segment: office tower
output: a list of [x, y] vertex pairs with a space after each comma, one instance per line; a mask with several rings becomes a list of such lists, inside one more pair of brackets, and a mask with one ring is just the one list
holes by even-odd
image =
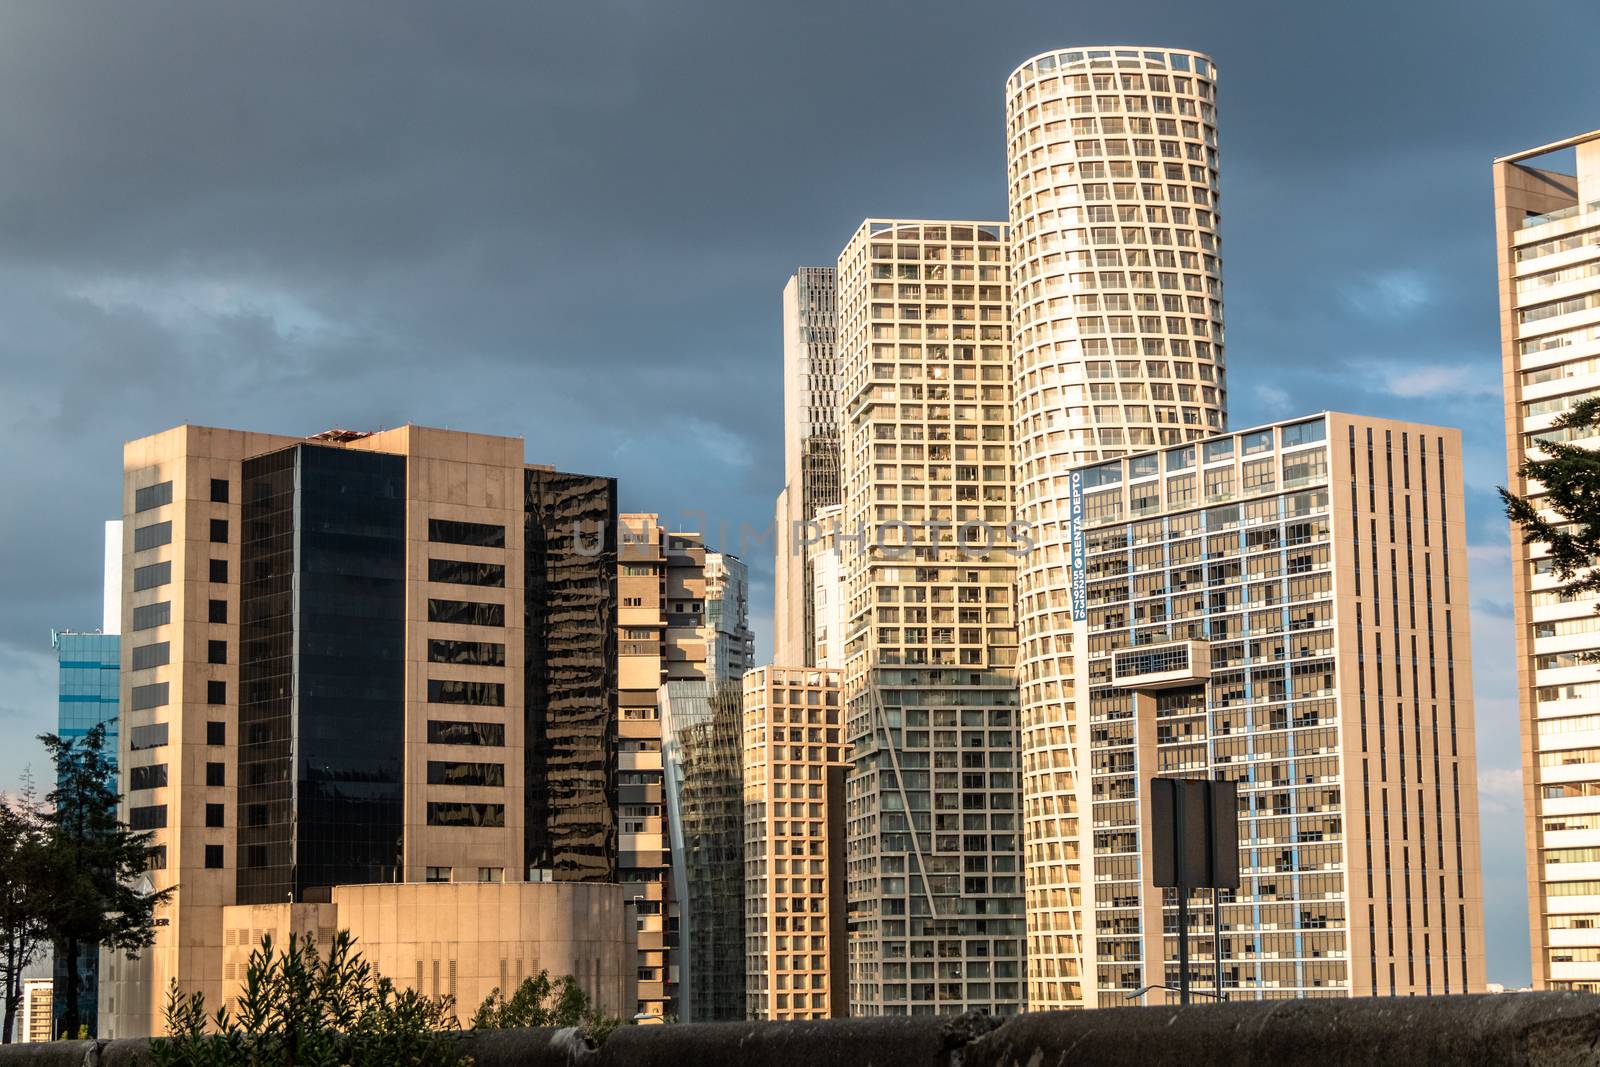
[[742, 693], [739, 681], [713, 680], [669, 681], [660, 691], [662, 759], [674, 902], [678, 913], [677, 1016], [683, 1022], [739, 1021], [745, 1018], [744, 838], [742, 782]]
[[22, 1006], [18, 1018], [16, 1040], [25, 1043], [48, 1042], [53, 1040], [52, 1015], [53, 981], [49, 978], [27, 978], [22, 980]]
[[845, 759], [839, 675], [837, 671], [770, 666], [753, 669], [743, 679], [743, 786], [747, 1015], [751, 1019], [798, 1020], [845, 1017], [849, 1012], [845, 885]]
[[[148, 1034], [157, 1027], [169, 979], [220, 1004], [227, 907], [327, 902], [334, 886], [426, 882], [513, 883], [517, 900], [538, 895], [527, 881], [615, 881], [615, 481], [524, 465], [521, 440], [408, 426], [375, 434], [335, 430], [309, 439], [184, 426], [125, 445], [122, 736], [126, 820], [157, 835], [149, 879], [154, 887], [178, 886], [151, 948], [137, 961], [109, 960], [100, 1016], [113, 1036]], [[459, 946], [472, 942], [452, 911], [430, 928], [435, 959], [472, 965]]]
[[[1084, 810], [1091, 815], [1092, 848], [1082, 884], [1093, 899], [1092, 993], [1100, 1006], [1123, 1004], [1142, 986], [1177, 986], [1175, 892], [1150, 886], [1148, 781], [1152, 776], [1223, 777], [1238, 781], [1241, 886], [1222, 897], [1223, 987], [1231, 999], [1465, 993], [1484, 989], [1484, 946], [1461, 443], [1459, 431], [1334, 412], [1072, 469], [1068, 496], [1075, 516], [1070, 612], [1081, 663], [1072, 692], [1089, 750]], [[1198, 891], [1192, 905], [1191, 976], [1201, 989], [1216, 982], [1209, 891]]]
[[[55, 732], [62, 739], [80, 742], [96, 725], [105, 727], [104, 751], [114, 762], [119, 751], [119, 702], [120, 640], [114, 628], [109, 632], [51, 631], [51, 639], [58, 658], [58, 717]], [[78, 957], [79, 991], [78, 1018], [91, 1035], [98, 1031], [99, 948], [92, 944], [80, 946]], [[65, 944], [53, 945], [52, 967], [63, 996], [54, 1008], [55, 1026], [64, 1024], [68, 1004], [66, 996], [68, 968]], [[112, 789], [118, 789], [119, 776], [113, 778]], [[52, 1024], [47, 1021], [46, 1041]]]
[[800, 267], [790, 279], [783, 292], [784, 367], [784, 487], [777, 500], [775, 512], [775, 555], [774, 654], [779, 662], [810, 665], [813, 642], [813, 606], [810, 600], [812, 585], [805, 552], [807, 525], [820, 509], [839, 503], [839, 434], [836, 392], [838, 387], [835, 342], [836, 312], [836, 273], [833, 267]]
[[722, 552], [706, 552], [704, 574], [705, 592], [706, 668], [708, 677], [736, 682], [754, 664], [754, 635], [748, 623], [748, 578], [746, 565], [738, 557]]
[[1198, 52], [1134, 48], [1090, 48], [1042, 53], [1019, 66], [1006, 81], [1006, 103], [1015, 367], [1017, 513], [1033, 543], [1021, 560], [1018, 599], [1022, 645], [1021, 689], [1027, 853], [1029, 1007], [1038, 1010], [1091, 1005], [1095, 994], [1083, 968], [1092, 937], [1081, 842], [1086, 838], [1082, 708], [1074, 703], [1074, 650], [1066, 594], [1069, 571], [1066, 469], [1072, 465], [1192, 439], [1226, 427], [1214, 65]]
[[866, 220], [839, 256], [837, 306], [843, 526], [839, 534], [847, 600], [843, 684], [852, 767], [848, 784], [849, 914], [852, 1015], [922, 1014], [980, 1010], [1002, 1015], [1021, 1009], [1023, 931], [1013, 597], [1016, 563], [1012, 523], [1010, 312], [1006, 228], [1001, 222]]
[[[1600, 852], [1600, 694], [1589, 655], [1600, 646], [1600, 625], [1594, 596], [1567, 596], [1552, 572], [1546, 545], [1523, 545], [1519, 530], [1512, 530], [1511, 546], [1523, 756], [1533, 983], [1536, 988], [1600, 990], [1600, 885], [1592, 874]], [[1539, 499], [1540, 487], [1518, 476], [1523, 460], [1543, 457], [1541, 442], [1560, 441], [1596, 448], [1597, 442], [1576, 432], [1551, 428], [1563, 412], [1600, 390], [1600, 130], [1495, 160], [1494, 179], [1510, 491]]]

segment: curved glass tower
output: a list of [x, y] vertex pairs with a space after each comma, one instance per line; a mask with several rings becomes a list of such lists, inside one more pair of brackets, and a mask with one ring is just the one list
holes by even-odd
[[1226, 427], [1214, 66], [1208, 56], [1187, 50], [1108, 47], [1048, 51], [1025, 62], [1007, 78], [1006, 97], [1015, 378], [1017, 518], [1028, 525], [1034, 548], [1023, 556], [1018, 588], [1029, 1009], [1096, 1006], [1094, 872], [1081, 843], [1104, 840], [1112, 850], [1132, 805], [1090, 795], [1091, 731], [1086, 680], [1075, 675], [1072, 621], [1086, 606], [1071, 604], [1070, 469], [1076, 465], [1213, 434]]

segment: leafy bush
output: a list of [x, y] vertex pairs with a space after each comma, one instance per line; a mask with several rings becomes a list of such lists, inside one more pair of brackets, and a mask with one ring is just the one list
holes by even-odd
[[400, 1064], [416, 1067], [463, 1067], [469, 1062], [449, 1032], [458, 1029], [451, 1001], [430, 999], [410, 989], [397, 990], [355, 951], [350, 933], [339, 931], [325, 955], [318, 953], [314, 938], [290, 936], [286, 952], [276, 953], [269, 937], [252, 953], [236, 1013], [224, 1006], [208, 1017], [202, 993], [183, 998], [174, 981], [164, 1010], [169, 1037], [153, 1039], [150, 1046], [156, 1067], [385, 1067]]
[[569, 975], [552, 981], [547, 971], [541, 971], [537, 976], [525, 979], [508, 1000], [497, 988], [480, 1005], [471, 1023], [473, 1030], [554, 1027], [578, 1027], [595, 1045], [602, 1044], [615, 1029], [625, 1024], [624, 1020], [606, 1015], [596, 1009], [575, 978]]

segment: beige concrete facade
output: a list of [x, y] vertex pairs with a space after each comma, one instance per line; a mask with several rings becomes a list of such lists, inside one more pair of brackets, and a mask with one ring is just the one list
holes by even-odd
[[49, 978], [29, 978], [22, 981], [22, 1003], [16, 1026], [18, 1031], [14, 1039], [21, 1043], [47, 1042], [53, 1040], [53, 980]]
[[[1600, 647], [1595, 598], [1563, 594], [1543, 544], [1527, 545], [1513, 529], [1511, 551], [1527, 847], [1533, 987], [1600, 991], [1600, 688], [1587, 657]], [[1600, 392], [1600, 130], [1496, 160], [1494, 185], [1509, 489], [1538, 500], [1542, 488], [1519, 475], [1524, 460], [1544, 457], [1541, 442], [1556, 441], [1596, 447], [1597, 441], [1552, 426], [1573, 405]], [[1570, 174], [1540, 167], [1562, 149], [1574, 153]]]
[[1012, 509], [1011, 319], [1006, 226], [996, 222], [868, 219], [847, 242], [838, 262], [838, 346], [843, 520], [837, 536], [846, 598], [843, 679], [852, 766], [847, 787], [848, 885], [852, 1014], [1015, 1013], [1023, 1006], [1023, 939], [1014, 595], [1017, 562]]
[[1093, 46], [1045, 52], [1018, 66], [1005, 83], [1015, 359], [1017, 517], [1033, 542], [1019, 574], [1029, 977], [1027, 1003], [1036, 1010], [1089, 1006], [1095, 998], [1084, 960], [1093, 948], [1082, 842], [1086, 783], [1080, 780], [1085, 722], [1073, 696], [1076, 651], [1065, 593], [1069, 576], [1066, 471], [1073, 465], [1215, 433], [1226, 426], [1214, 64], [1197, 51]]
[[[524, 486], [525, 466], [521, 439], [406, 426], [372, 435], [335, 430], [309, 439], [185, 425], [124, 446], [123, 641], [121, 763], [128, 784], [123, 814], [136, 828], [153, 830], [157, 848], [147, 879], [152, 888], [177, 890], [157, 916], [156, 943], [135, 961], [108, 955], [101, 962], [101, 1037], [139, 1036], [161, 1031], [161, 1010], [170, 982], [219, 1004], [224, 978], [224, 908], [237, 904], [251, 870], [308, 860], [305, 856], [267, 863], [239, 838], [264, 822], [267, 803], [242, 811], [241, 790], [252, 769], [241, 765], [242, 588], [265, 574], [242, 574], [241, 539], [261, 534], [243, 529], [243, 464], [299, 445], [405, 457], [405, 482], [395, 492], [403, 512], [403, 619], [404, 644], [398, 745], [401, 756], [399, 831], [383, 874], [399, 882], [515, 883], [573, 875], [524, 867]], [[480, 524], [499, 531], [499, 543], [489, 547], [430, 535], [433, 522]], [[464, 602], [501, 620], [475, 625], [433, 619], [439, 605]], [[482, 732], [470, 748], [431, 741], [438, 725]], [[292, 883], [255, 886], [245, 897], [295, 899]], [[449, 814], [470, 807], [484, 816], [464, 824]], [[252, 662], [289, 654], [255, 649]], [[573, 765], [568, 777], [575, 781], [590, 770]], [[480, 776], [463, 782], [461, 768]]]
[[236, 1007], [251, 956], [267, 935], [281, 952], [291, 933], [327, 946], [338, 929], [351, 933], [357, 952], [400, 989], [408, 988], [435, 999], [450, 999], [460, 1023], [467, 1026], [480, 1003], [497, 989], [509, 995], [525, 979], [547, 970], [552, 978], [572, 974], [602, 1012], [627, 1019], [634, 1013], [636, 999], [636, 948], [630, 910], [620, 885], [568, 882], [491, 884], [416, 883], [338, 886], [328, 903], [237, 905], [224, 909], [223, 997], [230, 1008]]
[[743, 681], [746, 979], [747, 1016], [752, 1019], [801, 1020], [845, 1017], [849, 1012], [844, 879], [845, 759], [840, 681], [837, 671], [769, 666], [748, 671]]
[[[1085, 762], [1093, 854], [1084, 892], [1092, 894], [1096, 937], [1087, 961], [1099, 1006], [1122, 1004], [1140, 987], [1177, 984], [1176, 943], [1175, 927], [1176, 895], [1150, 885], [1148, 780], [1153, 775], [1230, 778], [1238, 782], [1241, 886], [1222, 902], [1222, 986], [1230, 999], [1441, 994], [1484, 991], [1484, 941], [1461, 440], [1457, 430], [1332, 412], [1073, 470], [1072, 506], [1081, 516], [1081, 567], [1071, 586], [1081, 667], [1075, 679], [1075, 704], [1087, 710]], [[1200, 989], [1217, 981], [1208, 892], [1192, 901], [1191, 977]]]

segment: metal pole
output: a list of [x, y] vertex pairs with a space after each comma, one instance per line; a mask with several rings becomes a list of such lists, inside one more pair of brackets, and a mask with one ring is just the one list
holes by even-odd
[[1179, 930], [1178, 934], [1180, 974], [1179, 979], [1180, 1005], [1187, 1005], [1190, 1001], [1189, 961], [1188, 904], [1189, 888], [1181, 884], [1177, 889], [1178, 897], [1178, 918]]
[[1220, 916], [1220, 890], [1213, 887], [1213, 908], [1214, 958], [1216, 995], [1219, 1002], [1227, 999], [1223, 990], [1222, 953], [1222, 938]]

